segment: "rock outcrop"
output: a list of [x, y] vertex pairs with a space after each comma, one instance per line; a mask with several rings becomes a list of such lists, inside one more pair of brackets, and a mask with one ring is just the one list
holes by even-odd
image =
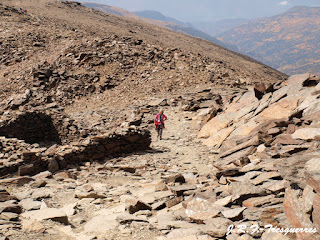
[[203, 142], [219, 154], [220, 160], [215, 164], [226, 166], [234, 166], [240, 164], [239, 160], [245, 157], [264, 154], [272, 158], [284, 158], [305, 150], [312, 151], [318, 149], [315, 143], [318, 139], [320, 103], [318, 99], [319, 78], [308, 74], [291, 76], [286, 82], [282, 83], [282, 87], [275, 86], [271, 92], [265, 91], [261, 97], [257, 97], [256, 88], [233, 100], [230, 104], [226, 106], [222, 114], [219, 114], [203, 126], [198, 135], [198, 137], [203, 139]]
[[[216, 175], [220, 183], [229, 186], [234, 199], [243, 207], [259, 209], [265, 204], [285, 203], [278, 209], [279, 213], [286, 214], [284, 218], [277, 219], [277, 225], [288, 228], [303, 228], [314, 229], [313, 233], [296, 233], [297, 239], [319, 239], [317, 232], [319, 228], [316, 216], [318, 203], [316, 195], [313, 191], [317, 191], [319, 182], [317, 177], [318, 172], [319, 136], [319, 119], [320, 114], [319, 103], [319, 78], [308, 74], [293, 76], [270, 92], [264, 91], [262, 97], [257, 97], [256, 88], [235, 99], [225, 108], [223, 112], [212, 119], [200, 130], [198, 137], [203, 139], [203, 143], [207, 144], [218, 157], [213, 166], [222, 170]], [[284, 223], [280, 220], [287, 218]], [[264, 214], [260, 213], [260, 218]]]

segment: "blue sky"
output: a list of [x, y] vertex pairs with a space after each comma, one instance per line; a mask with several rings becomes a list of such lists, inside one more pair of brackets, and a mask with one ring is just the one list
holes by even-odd
[[98, 2], [123, 8], [130, 11], [153, 10], [159, 11], [167, 16], [176, 18], [176, 19], [188, 22], [216, 20], [230, 18], [257, 18], [275, 15], [283, 12], [294, 6], [320, 6], [320, 0], [81, 0], [88, 2]]

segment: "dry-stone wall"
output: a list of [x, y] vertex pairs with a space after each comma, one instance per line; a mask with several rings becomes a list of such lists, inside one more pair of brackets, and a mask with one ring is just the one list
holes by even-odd
[[71, 164], [80, 164], [86, 161], [100, 160], [136, 151], [140, 151], [148, 148], [151, 142], [150, 132], [146, 130], [142, 130], [138, 129], [134, 126], [129, 126], [115, 130], [110, 130], [106, 133], [96, 133], [89, 134], [78, 126], [75, 121], [62, 112], [56, 111], [35, 111], [22, 112], [18, 111], [12, 111], [2, 115], [0, 126], [0, 176], [17, 172], [21, 175], [32, 175], [47, 169], [53, 172], [67, 167]]

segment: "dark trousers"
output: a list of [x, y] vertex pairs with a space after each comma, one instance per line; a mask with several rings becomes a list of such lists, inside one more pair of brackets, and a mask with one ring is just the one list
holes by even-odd
[[159, 136], [161, 140], [162, 138], [162, 134], [164, 126], [161, 124], [160, 124], [156, 126], [157, 134], [158, 132], [158, 138]]

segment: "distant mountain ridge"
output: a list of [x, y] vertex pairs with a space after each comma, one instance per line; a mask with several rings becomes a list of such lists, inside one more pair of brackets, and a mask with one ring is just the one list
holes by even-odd
[[128, 17], [143, 21], [163, 27], [169, 28], [174, 31], [190, 35], [194, 37], [198, 37], [217, 44], [221, 46], [234, 51], [238, 51], [237, 47], [229, 43], [223, 42], [212, 36], [204, 32], [193, 27], [191, 24], [182, 22], [173, 18], [167, 17], [160, 12], [148, 10], [149, 11], [131, 12], [127, 11], [123, 9], [103, 4], [97, 3], [90, 3], [84, 2], [83, 5], [87, 7], [102, 11], [108, 13], [116, 15]]
[[250, 20], [242, 18], [241, 18], [238, 18], [234, 19], [224, 19], [216, 21], [198, 22], [192, 22], [192, 25], [198, 29], [212, 36], [217, 36], [217, 35], [229, 30], [230, 30], [243, 24]]
[[217, 36], [221, 40], [228, 43], [236, 45], [240, 51], [283, 72], [290, 74], [296, 74], [306, 72], [320, 74], [320, 7], [309, 7], [299, 6], [293, 8], [282, 14], [272, 17], [255, 20], [250, 21], [231, 30], [225, 32]]
[[180, 21], [176, 19], [169, 17], [168, 17], [157, 11], [151, 10], [146, 10], [144, 11], [137, 11], [131, 12], [134, 14], [138, 16], [150, 19], [156, 20], [173, 23], [186, 27], [193, 27], [192, 24]]
[[84, 2], [82, 2], [82, 6], [83, 5], [87, 7], [95, 9], [106, 12], [112, 14], [120, 16], [131, 16], [129, 15], [136, 16], [130, 12], [120, 8], [111, 6], [98, 3]]

